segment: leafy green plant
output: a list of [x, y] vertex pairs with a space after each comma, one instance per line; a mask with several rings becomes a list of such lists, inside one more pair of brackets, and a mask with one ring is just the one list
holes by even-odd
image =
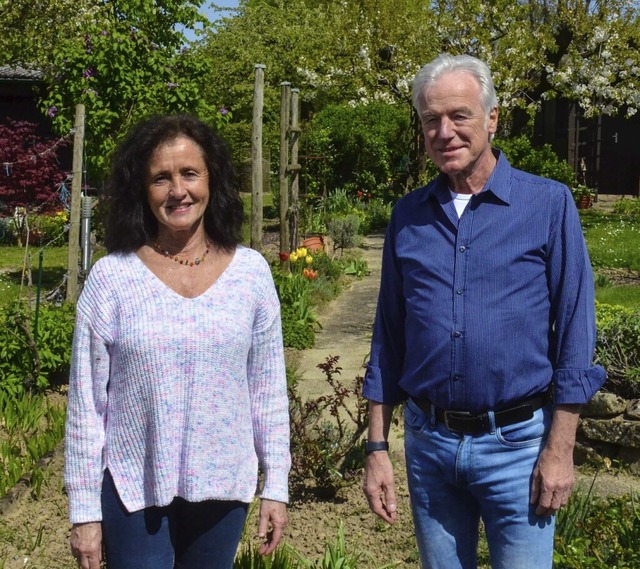
[[342, 216], [332, 216], [329, 220], [327, 225], [329, 234], [334, 243], [334, 249], [338, 249], [343, 250], [347, 248], [353, 248], [356, 244], [356, 240], [360, 223], [359, 217], [353, 214]]
[[302, 142], [307, 154], [322, 157], [313, 161], [302, 175], [304, 179], [318, 191], [317, 183], [329, 188], [349, 188], [349, 193], [353, 198], [359, 190], [387, 199], [397, 196], [401, 191], [408, 175], [407, 166], [407, 149], [411, 143], [410, 112], [407, 106], [375, 102], [353, 105], [347, 103], [328, 105], [315, 114], [311, 124], [302, 135]]
[[315, 398], [303, 400], [297, 389], [297, 382], [292, 382], [289, 386], [292, 464], [291, 477], [293, 486], [302, 486], [309, 479], [314, 480], [316, 492], [321, 496], [332, 497], [341, 486], [353, 478], [362, 466], [364, 458], [359, 442], [366, 428], [367, 416], [367, 401], [361, 396], [363, 377], [357, 376], [348, 388], [336, 378], [341, 372], [341, 368], [338, 364], [340, 356], [328, 356], [325, 361], [317, 366], [323, 372], [331, 390], [329, 394]]
[[560, 159], [549, 144], [534, 148], [527, 136], [523, 135], [509, 139], [495, 139], [493, 145], [503, 151], [513, 167], [538, 175], [556, 180], [572, 188], [577, 185], [574, 171], [566, 160]]
[[37, 329], [35, 319], [35, 310], [21, 302], [14, 302], [0, 311], [0, 389], [17, 396], [29, 389], [45, 390], [51, 383], [66, 377], [70, 363], [75, 309], [69, 305], [58, 306], [44, 305], [39, 308]]
[[358, 257], [352, 260], [351, 260], [349, 264], [345, 267], [344, 272], [345, 275], [351, 275], [356, 277], [361, 278], [369, 274], [368, 266], [366, 261], [363, 257]]
[[624, 198], [614, 203], [613, 208], [613, 212], [619, 214], [636, 217], [640, 217], [640, 199], [634, 198], [635, 199]]
[[613, 567], [624, 569], [633, 569], [640, 566], [640, 553], [637, 547], [640, 537], [640, 509], [635, 495], [610, 498], [595, 498], [590, 490], [586, 495], [575, 492], [567, 508], [560, 510], [558, 514], [554, 556], [554, 567], [561, 569], [581, 569], [585, 568], [606, 569]]
[[43, 476], [38, 463], [41, 458], [53, 450], [62, 439], [64, 434], [65, 414], [64, 405], [53, 405], [43, 395], [28, 392], [17, 397], [0, 389], [0, 417], [4, 418], [0, 432], [0, 497], [10, 489], [26, 474], [30, 474], [32, 481], [32, 494], [39, 494]]
[[631, 398], [640, 397], [640, 311], [618, 306], [602, 304], [597, 301], [596, 308], [597, 340], [595, 354], [596, 361], [604, 366], [608, 373], [607, 389], [623, 397]]

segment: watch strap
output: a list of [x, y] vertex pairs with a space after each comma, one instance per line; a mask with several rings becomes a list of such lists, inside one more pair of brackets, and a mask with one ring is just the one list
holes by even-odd
[[386, 441], [370, 441], [365, 439], [364, 444], [364, 452], [366, 456], [373, 452], [378, 451], [389, 451], [389, 443]]

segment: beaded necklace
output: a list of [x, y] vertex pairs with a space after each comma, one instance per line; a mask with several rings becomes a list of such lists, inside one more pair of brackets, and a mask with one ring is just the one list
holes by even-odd
[[154, 242], [153, 246], [158, 252], [180, 264], [180, 265], [191, 266], [196, 266], [203, 263], [210, 249], [210, 245], [207, 241], [205, 253], [200, 257], [196, 257], [195, 260], [191, 261], [187, 259], [182, 259], [174, 255], [170, 254], [167, 250], [163, 248], [156, 242]]

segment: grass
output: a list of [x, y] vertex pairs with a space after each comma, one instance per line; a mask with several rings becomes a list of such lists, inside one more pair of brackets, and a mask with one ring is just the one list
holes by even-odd
[[38, 272], [40, 252], [42, 252], [42, 274], [41, 281], [43, 290], [49, 290], [60, 284], [66, 271], [68, 251], [67, 247], [51, 247], [44, 249], [29, 248], [26, 252], [28, 256], [25, 260], [25, 248], [17, 246], [1, 246], [0, 251], [0, 305], [3, 305], [18, 297], [28, 284], [28, 277], [22, 273], [30, 264], [32, 282], [34, 287], [33, 291], [34, 297], [38, 279]]
[[636, 217], [613, 214], [605, 214], [594, 211], [587, 211], [580, 216], [592, 264], [596, 269], [604, 267], [629, 269], [635, 271], [640, 271], [640, 220]]

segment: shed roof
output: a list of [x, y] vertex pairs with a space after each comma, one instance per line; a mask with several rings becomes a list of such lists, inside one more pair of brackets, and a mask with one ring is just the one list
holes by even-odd
[[43, 73], [41, 70], [30, 67], [18, 65], [0, 65], [0, 81], [6, 81], [10, 80], [17, 81], [38, 81], [43, 79]]

